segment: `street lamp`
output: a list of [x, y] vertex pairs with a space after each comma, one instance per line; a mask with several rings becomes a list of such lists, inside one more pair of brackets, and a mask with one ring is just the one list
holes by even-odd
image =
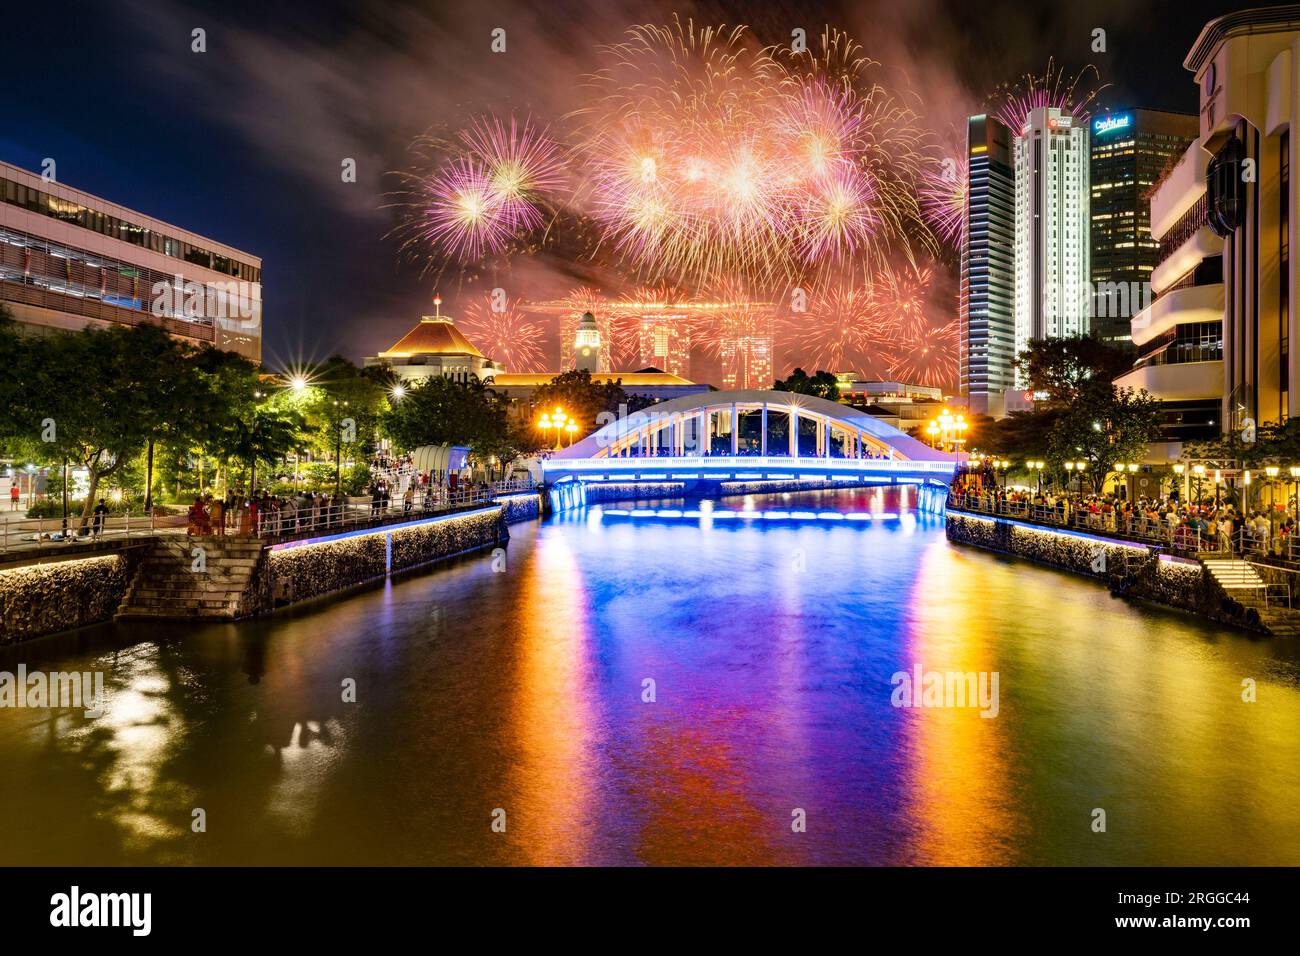
[[1296, 505], [1300, 507], [1300, 466], [1290, 466], [1289, 473], [1293, 480], [1293, 497], [1296, 501]]
[[[339, 401], [334, 399], [333, 404], [335, 411], [335, 427], [336, 445], [335, 449], [336, 465], [336, 497], [341, 496], [341, 439], [343, 419]], [[345, 409], [349, 404], [345, 400], [342, 405]]]
[[1268, 479], [1269, 493], [1269, 504], [1270, 510], [1275, 509], [1275, 495], [1274, 484], [1280, 470], [1278, 466], [1266, 466], [1264, 470]]
[[925, 429], [931, 440], [932, 447], [938, 447], [942, 450], [946, 450], [943, 446], [950, 444], [957, 446], [965, 443], [965, 434], [969, 427], [963, 415], [955, 415], [946, 408], [941, 411], [937, 417], [929, 422]]
[[1031, 472], [1035, 473], [1037, 493], [1041, 494], [1042, 486], [1042, 471], [1045, 463], [1041, 461], [1026, 461], [1026, 466]]
[[1172, 467], [1173, 472], [1177, 476], [1176, 480], [1180, 486], [1180, 496], [1183, 503], [1187, 504], [1188, 492], [1186, 483], [1187, 479], [1185, 475], [1186, 467], [1183, 463], [1175, 463]]
[[405, 395], [406, 390], [403, 384], [398, 383], [391, 390], [392, 397], [399, 400]]
[[566, 425], [565, 429], [568, 433], [569, 437], [568, 444], [571, 448], [574, 437], [578, 427], [576, 423], [571, 418]]
[[576, 422], [569, 418], [562, 408], [557, 406], [553, 413], [543, 412], [537, 423], [537, 427], [545, 431], [553, 428], [556, 432], [556, 441], [554, 451], [561, 450], [561, 437], [566, 430], [576, 431], [577, 427]]

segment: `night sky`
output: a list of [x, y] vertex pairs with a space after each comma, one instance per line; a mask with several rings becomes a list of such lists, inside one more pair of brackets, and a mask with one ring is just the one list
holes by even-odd
[[[60, 181], [263, 257], [266, 360], [273, 365], [342, 352], [355, 360], [389, 346], [426, 307], [435, 281], [399, 257], [397, 241], [384, 238], [396, 225], [391, 171], [408, 167], [412, 138], [474, 110], [521, 111], [553, 118], [573, 108], [574, 78], [591, 67], [594, 45], [617, 41], [628, 24], [664, 21], [673, 11], [705, 21], [749, 24], [763, 43], [788, 40], [791, 26], [840, 25], [917, 92], [935, 129], [955, 129], [995, 85], [1044, 68], [1050, 54], [1071, 73], [1093, 62], [1110, 85], [1100, 99], [1109, 108], [1140, 106], [1195, 112], [1198, 91], [1181, 62], [1206, 21], [1234, 9], [1226, 2], [1032, 4], [1004, 1], [682, 4], [620, 2], [367, 2], [363, 0], [191, 3], [140, 0], [70, 3], [53, 0], [6, 11], [0, 45], [6, 115], [0, 127], [0, 159], [37, 172], [44, 157], [56, 158]], [[509, 54], [495, 57], [488, 53], [489, 32], [498, 25], [509, 30]], [[338, 173], [343, 156], [359, 160], [359, 182], [344, 185]], [[207, 29], [207, 54], [190, 52], [190, 31], [197, 25]], [[1091, 30], [1107, 29], [1108, 53], [1091, 53]]]

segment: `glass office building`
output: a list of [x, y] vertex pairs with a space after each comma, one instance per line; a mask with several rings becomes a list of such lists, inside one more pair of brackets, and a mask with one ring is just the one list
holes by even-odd
[[0, 300], [21, 324], [33, 332], [158, 321], [174, 335], [193, 342], [210, 344], [261, 361], [261, 262], [259, 258], [0, 161]]

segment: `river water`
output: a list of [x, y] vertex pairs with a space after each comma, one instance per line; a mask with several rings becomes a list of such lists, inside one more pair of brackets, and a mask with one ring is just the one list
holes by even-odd
[[[1225, 630], [1173, 611], [1112, 596], [1096, 582], [947, 542], [940, 518], [914, 513], [905, 492], [843, 491], [718, 500], [712, 515], [676, 501], [602, 509], [514, 527], [505, 560], [486, 553], [264, 619], [227, 625], [108, 624], [0, 652], [0, 669], [107, 670], [108, 706], [97, 720], [69, 710], [0, 709], [0, 863], [989, 864], [1300, 864], [1300, 643]], [[898, 707], [894, 674], [919, 670], [998, 675], [995, 707]], [[789, 517], [732, 517], [718, 512], [745, 508]], [[1242, 700], [1245, 679], [1254, 680], [1255, 702]], [[343, 701], [346, 681], [355, 681], [356, 702]]]

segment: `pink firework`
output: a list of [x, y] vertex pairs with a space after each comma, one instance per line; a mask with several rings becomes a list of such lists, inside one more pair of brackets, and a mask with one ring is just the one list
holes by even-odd
[[941, 322], [929, 323], [905, 336], [900, 340], [891, 370], [892, 375], [899, 380], [913, 384], [949, 388], [956, 386], [958, 375], [958, 324], [956, 318]]
[[477, 261], [486, 255], [500, 253], [511, 235], [508, 222], [502, 214], [502, 205], [492, 185], [490, 175], [486, 168], [475, 160], [463, 157], [448, 164], [427, 183], [428, 202], [422, 224], [418, 231], [421, 237], [463, 262]]
[[475, 296], [467, 304], [460, 326], [472, 343], [486, 356], [501, 363], [511, 372], [539, 372], [547, 369], [542, 347], [545, 331], [542, 325], [528, 318], [520, 309], [517, 301], [506, 299], [499, 310], [493, 310], [492, 298]]
[[878, 270], [874, 278], [873, 289], [878, 306], [888, 318], [890, 327], [896, 331], [900, 341], [905, 341], [911, 338], [923, 338], [931, 323], [926, 313], [927, 298], [933, 273], [932, 267], [914, 267], [908, 263], [897, 268]]
[[543, 205], [547, 196], [554, 194], [564, 185], [563, 166], [560, 149], [544, 130], [537, 130], [529, 120], [521, 126], [513, 116], [507, 126], [497, 117], [482, 117], [460, 135], [469, 153], [485, 170], [492, 197], [507, 228], [514, 232], [536, 229], [544, 223]]
[[922, 217], [942, 243], [950, 248], [961, 249], [965, 239], [967, 223], [967, 205], [969, 178], [969, 165], [964, 154], [944, 158], [926, 167], [918, 185], [918, 196]]
[[781, 320], [783, 368], [801, 367], [810, 373], [821, 370], [837, 373], [844, 371], [856, 371], [883, 379], [895, 359], [896, 349], [894, 325], [871, 286], [848, 285], [832, 282], [810, 290], [804, 301], [797, 295], [788, 300], [806, 306], [804, 311], [792, 311]]
[[1091, 63], [1077, 74], [1067, 78], [1063, 67], [1058, 70], [1050, 57], [1046, 72], [1041, 76], [1026, 74], [1018, 85], [1001, 85], [990, 98], [999, 105], [994, 116], [1018, 135], [1030, 112], [1041, 107], [1052, 107], [1068, 111], [1077, 119], [1085, 119], [1096, 105], [1097, 96], [1109, 85], [1089, 86], [1100, 79], [1098, 69]]
[[858, 166], [837, 160], [805, 185], [797, 218], [803, 260], [808, 263], [841, 261], [853, 255], [868, 244], [878, 225], [873, 206], [872, 190], [866, 173]]

